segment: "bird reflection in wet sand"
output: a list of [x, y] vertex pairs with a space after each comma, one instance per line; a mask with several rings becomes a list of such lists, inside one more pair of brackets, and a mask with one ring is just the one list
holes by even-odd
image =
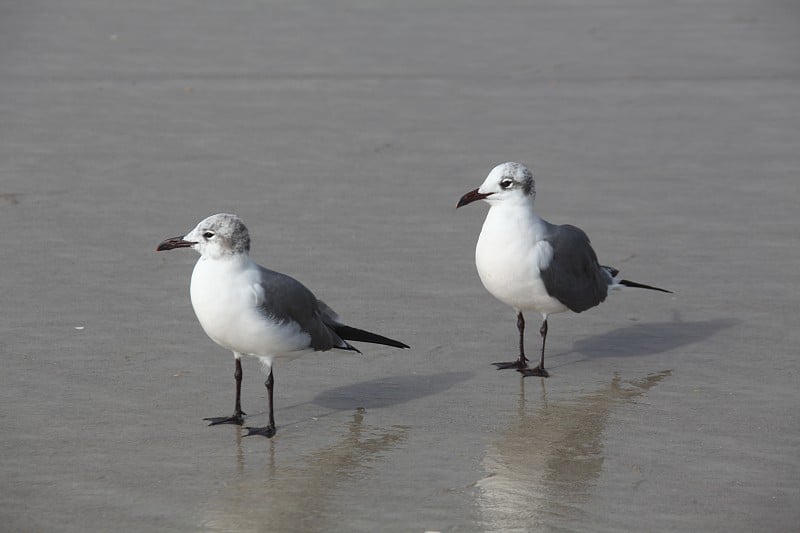
[[616, 408], [633, 401], [670, 375], [668, 370], [623, 383], [616, 374], [610, 384], [594, 392], [586, 394], [573, 401], [553, 404], [546, 401], [546, 391], [542, 388], [541, 405], [533, 409], [526, 409], [524, 391], [525, 383], [521, 384], [518, 412], [509, 428], [487, 450], [483, 463], [487, 476], [477, 483], [480, 513], [486, 531], [531, 531], [555, 523], [562, 525], [581, 512], [573, 504], [580, 504], [601, 472], [604, 459], [603, 448], [603, 436], [609, 417]]
[[[202, 525], [205, 530], [219, 532], [324, 531], [335, 522], [339, 511], [331, 506], [332, 500], [341, 495], [337, 490], [343, 484], [369, 475], [371, 463], [380, 460], [384, 453], [393, 449], [408, 438], [410, 427], [396, 426], [386, 429], [372, 427], [364, 424], [365, 409], [357, 409], [346, 433], [337, 443], [309, 454], [283, 468], [273, 454], [266, 468], [246, 473], [243, 453], [237, 454], [238, 476], [227, 482], [218, 499], [210, 502], [205, 521]], [[271, 454], [280, 446], [279, 442], [272, 445]]]

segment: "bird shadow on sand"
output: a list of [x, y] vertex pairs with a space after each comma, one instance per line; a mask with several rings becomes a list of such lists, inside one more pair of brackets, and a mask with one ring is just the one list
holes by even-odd
[[726, 318], [689, 322], [682, 321], [677, 311], [670, 322], [661, 322], [639, 323], [615, 329], [602, 334], [578, 340], [573, 345], [573, 351], [592, 358], [601, 357], [629, 357], [653, 355], [673, 350], [705, 340], [724, 330], [740, 324], [740, 319]]
[[320, 393], [312, 400], [314, 404], [337, 410], [350, 410], [358, 408], [363, 408], [367, 409], [388, 407], [404, 403], [424, 397], [441, 393], [449, 389], [456, 384], [468, 380], [473, 374], [469, 372], [445, 372], [431, 375], [407, 375], [386, 377], [345, 386], [333, 388]]

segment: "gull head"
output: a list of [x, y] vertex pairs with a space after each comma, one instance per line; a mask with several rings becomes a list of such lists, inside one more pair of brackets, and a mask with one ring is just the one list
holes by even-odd
[[535, 183], [531, 171], [521, 163], [508, 162], [495, 166], [480, 187], [465, 194], [458, 202], [457, 208], [479, 200], [484, 200], [493, 205], [500, 202], [532, 203], [535, 197]]
[[192, 230], [184, 236], [170, 238], [163, 241], [157, 246], [157, 251], [169, 250], [177, 248], [191, 247], [204, 257], [213, 258], [219, 258], [232, 255], [247, 254], [250, 248], [250, 240], [248, 230], [240, 218], [233, 214], [220, 213], [211, 216], [203, 220]]

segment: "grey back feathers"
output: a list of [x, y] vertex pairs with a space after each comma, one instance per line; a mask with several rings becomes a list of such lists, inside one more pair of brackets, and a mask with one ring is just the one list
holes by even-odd
[[311, 348], [317, 351], [325, 351], [336, 348], [354, 351], [359, 351], [337, 335], [333, 328], [341, 324], [338, 317], [328, 305], [317, 299], [311, 291], [298, 281], [287, 275], [264, 268], [259, 265], [260, 277], [260, 284], [264, 291], [265, 297], [260, 309], [264, 314], [274, 320], [282, 322], [295, 321], [304, 332], [308, 333], [311, 339]]
[[310, 337], [311, 348], [316, 351], [327, 351], [336, 348], [362, 353], [358, 349], [346, 341], [351, 340], [391, 346], [399, 348], [409, 348], [408, 345], [390, 338], [343, 324], [336, 313], [324, 302], [316, 298], [312, 292], [301, 283], [290, 276], [270, 270], [258, 265], [260, 276], [259, 284], [264, 291], [265, 297], [260, 307], [260, 311], [273, 320], [284, 323], [292, 321], [297, 323]]
[[596, 255], [585, 232], [573, 225], [555, 225], [542, 221], [548, 226], [544, 239], [553, 248], [553, 256], [550, 263], [540, 274], [547, 292], [573, 311], [579, 313], [597, 305], [605, 300], [612, 277], [609, 272], [600, 266]]

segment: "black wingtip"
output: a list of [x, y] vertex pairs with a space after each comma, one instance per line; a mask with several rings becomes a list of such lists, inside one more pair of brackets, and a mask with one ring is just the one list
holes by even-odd
[[657, 291], [666, 293], [673, 294], [673, 291], [668, 290], [661, 288], [623, 279], [619, 281], [619, 284], [628, 287], [639, 288]]
[[338, 325], [333, 328], [338, 336], [344, 340], [348, 340], [362, 342], [385, 345], [403, 349], [407, 349], [411, 347], [404, 343], [384, 336], [344, 325]]

